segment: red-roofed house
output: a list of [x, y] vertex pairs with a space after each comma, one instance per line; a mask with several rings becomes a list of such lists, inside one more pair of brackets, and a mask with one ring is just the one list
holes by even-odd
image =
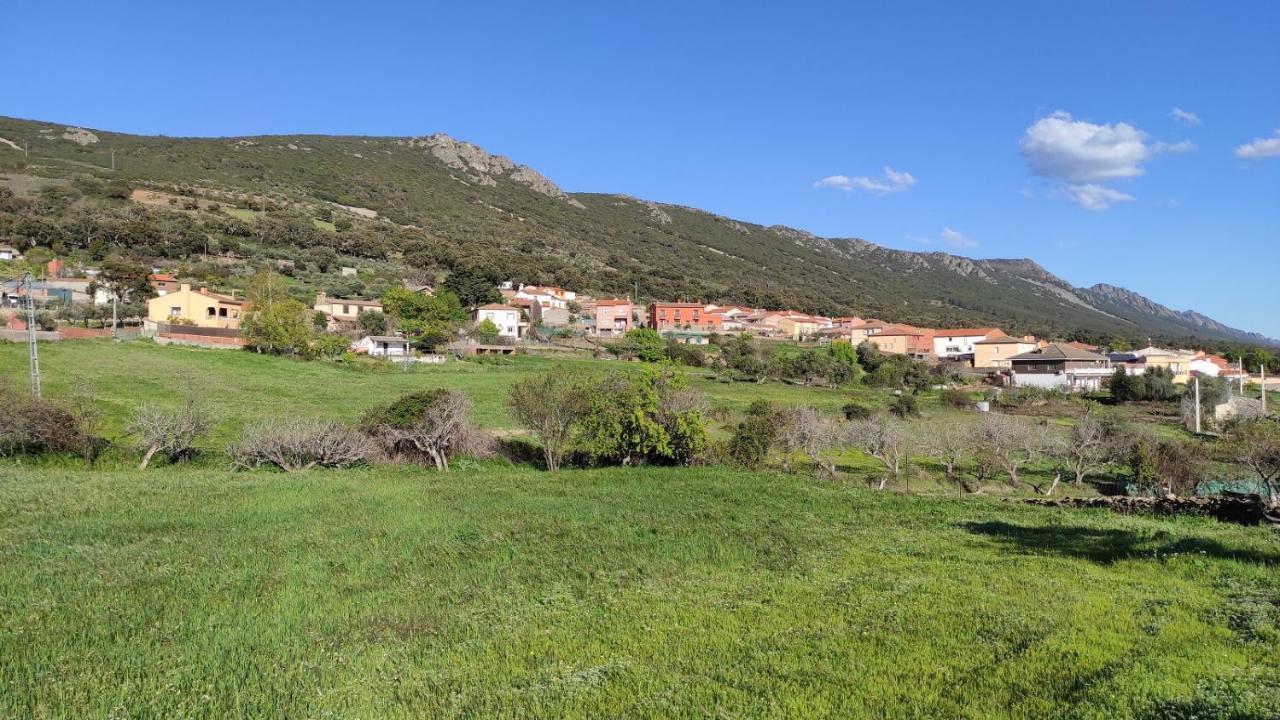
[[148, 276], [148, 283], [153, 289], [157, 296], [163, 296], [179, 288], [177, 278], [170, 274], [156, 273]]
[[494, 303], [477, 307], [472, 314], [473, 324], [479, 324], [486, 320], [491, 320], [498, 328], [500, 337], [512, 339], [518, 339], [521, 334], [522, 326], [520, 309], [512, 306]]
[[869, 336], [867, 340], [885, 353], [896, 354], [904, 354], [917, 359], [927, 359], [933, 355], [934, 341], [933, 330], [906, 325], [895, 325], [884, 326], [876, 334]]

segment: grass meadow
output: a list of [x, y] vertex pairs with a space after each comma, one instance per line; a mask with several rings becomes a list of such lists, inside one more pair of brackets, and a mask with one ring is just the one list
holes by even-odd
[[[1032, 507], [992, 497], [871, 491], [852, 478], [835, 484], [807, 474], [752, 473], [722, 468], [622, 468], [544, 472], [499, 460], [459, 461], [449, 474], [390, 467], [305, 473], [229, 472], [216, 460], [135, 472], [124, 454], [91, 472], [69, 462], [0, 461], [0, 718], [773, 718], [1280, 718], [1280, 545], [1275, 532], [1191, 518], [1133, 517]], [[282, 360], [245, 353], [91, 341], [42, 345], [47, 396], [65, 396], [86, 382], [106, 412], [106, 433], [116, 438], [139, 402], [177, 402], [182, 382], [193, 382], [219, 421], [210, 449], [232, 438], [244, 423], [294, 414], [348, 418], [414, 389], [444, 386], [467, 391], [482, 425], [500, 432], [515, 429], [503, 401], [512, 381], [553, 361], [536, 358], [402, 370]], [[691, 379], [726, 420], [757, 398], [818, 405], [833, 412], [850, 399], [883, 405], [884, 392], [720, 383], [692, 370]], [[25, 347], [2, 345], [0, 378], [26, 382]], [[591, 371], [634, 371], [629, 363], [560, 359]], [[934, 422], [949, 417], [930, 401]]]
[[[419, 366], [406, 370], [376, 360], [349, 364], [297, 361], [239, 351], [218, 351], [174, 346], [160, 347], [145, 339], [116, 343], [106, 340], [53, 342], [40, 346], [46, 396], [64, 397], [88, 387], [105, 411], [108, 433], [119, 433], [142, 402], [177, 404], [188, 387], [193, 388], [218, 422], [212, 441], [220, 444], [235, 436], [246, 423], [293, 415], [353, 419], [372, 405], [388, 403], [403, 394], [427, 388], [443, 387], [465, 391], [473, 402], [476, 422], [485, 428], [511, 432], [516, 426], [504, 403], [510, 387], [518, 378], [547, 369], [553, 364], [566, 364], [587, 372], [638, 372], [638, 364], [614, 361], [526, 356], [492, 358], [490, 362], [450, 362], [442, 366]], [[889, 401], [883, 392], [862, 388], [836, 390], [778, 384], [726, 383], [711, 379], [709, 371], [689, 370], [691, 385], [705, 394], [714, 413], [724, 415], [742, 413], [755, 398], [794, 404], [812, 404], [834, 413], [852, 399], [882, 405]], [[0, 380], [25, 388], [28, 382], [26, 346], [18, 343], [1, 343], [0, 348]]]
[[166, 468], [145, 474], [44, 469], [0, 474], [0, 717], [360, 717], [748, 717], [1037, 718], [1276, 717], [1263, 714], [1191, 715], [1199, 707], [1275, 713], [1280, 692], [1280, 552], [1273, 534], [1204, 521], [1122, 517], [1092, 512], [1057, 512], [981, 498], [927, 498], [819, 482], [809, 477], [702, 469], [638, 468], [547, 473], [495, 464], [475, 464], [445, 475], [415, 470], [354, 470], [291, 475]]

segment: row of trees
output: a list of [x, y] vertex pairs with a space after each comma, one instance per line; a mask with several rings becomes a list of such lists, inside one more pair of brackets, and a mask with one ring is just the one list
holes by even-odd
[[899, 354], [885, 354], [869, 342], [855, 347], [849, 343], [837, 341], [821, 347], [804, 349], [797, 352], [780, 351], [776, 344], [760, 342], [747, 333], [735, 335], [712, 335], [709, 341], [719, 350], [714, 354], [705, 353], [699, 347], [682, 344], [673, 339], [664, 341], [656, 331], [646, 328], [630, 330], [623, 338], [605, 346], [614, 355], [650, 362], [669, 361], [688, 366], [712, 368], [727, 379], [761, 383], [773, 380], [786, 380], [807, 385], [838, 386], [862, 380], [866, 384], [878, 387], [908, 387], [919, 390], [952, 379], [947, 371]]

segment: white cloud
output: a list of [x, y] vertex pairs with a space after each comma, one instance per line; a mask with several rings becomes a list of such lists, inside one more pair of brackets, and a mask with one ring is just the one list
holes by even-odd
[[916, 183], [916, 179], [908, 172], [898, 172], [887, 166], [883, 170], [883, 175], [880, 179], [866, 176], [858, 176], [852, 177], [841, 175], [828, 176], [814, 183], [814, 188], [835, 188], [848, 192], [858, 189], [874, 194], [881, 195], [903, 191], [913, 187]]
[[1179, 154], [1193, 151], [1199, 148], [1189, 140], [1183, 140], [1174, 143], [1158, 142], [1151, 146], [1154, 153], [1174, 154]]
[[1123, 123], [1101, 125], [1075, 120], [1067, 112], [1059, 111], [1037, 121], [1026, 130], [1020, 142], [1020, 147], [1034, 173], [1075, 183], [1131, 178], [1143, 174], [1142, 164], [1153, 154], [1147, 143], [1147, 134], [1131, 125]]
[[1201, 120], [1196, 113], [1184, 110], [1178, 107], [1174, 107], [1170, 113], [1174, 120], [1182, 124], [1193, 126], [1197, 126], [1201, 124]]
[[1198, 149], [1190, 140], [1170, 142], [1152, 140], [1148, 134], [1128, 123], [1098, 124], [1076, 119], [1064, 111], [1058, 111], [1038, 120], [1026, 129], [1019, 143], [1021, 151], [1033, 173], [1065, 183], [1065, 196], [1085, 209], [1096, 211], [1104, 210], [1116, 203], [1133, 201], [1132, 196], [1099, 183], [1132, 179], [1145, 174], [1144, 164], [1158, 155], [1187, 153]]
[[1073, 202], [1090, 211], [1100, 211], [1108, 209], [1112, 204], [1122, 202], [1130, 202], [1134, 200], [1133, 196], [1098, 184], [1072, 184], [1067, 187], [1067, 196]]
[[963, 249], [978, 247], [978, 242], [962, 233], [947, 227], [941, 233], [941, 240], [954, 248]]
[[977, 247], [979, 243], [966, 235], [949, 227], [945, 227], [938, 237], [906, 235], [907, 240], [926, 246], [933, 246], [942, 243], [958, 249], [968, 249]]
[[1234, 153], [1236, 157], [1244, 159], [1257, 159], [1275, 157], [1280, 157], [1280, 128], [1273, 132], [1273, 137], [1265, 138], [1257, 138], [1236, 148]]

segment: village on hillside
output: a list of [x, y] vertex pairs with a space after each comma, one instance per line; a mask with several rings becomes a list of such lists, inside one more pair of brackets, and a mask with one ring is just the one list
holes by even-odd
[[[1267, 378], [1264, 367], [1250, 368], [1203, 349], [1104, 347], [1076, 341], [1010, 334], [998, 327], [925, 328], [877, 318], [819, 316], [793, 310], [695, 302], [654, 300], [642, 305], [627, 297], [599, 298], [560, 287], [506, 283], [496, 286], [496, 301], [465, 308], [468, 319], [448, 341], [429, 348], [387, 323], [382, 299], [317, 295], [312, 305], [318, 329], [348, 339], [348, 352], [399, 361], [442, 362], [450, 354], [512, 354], [524, 349], [552, 346], [598, 350], [638, 329], [652, 330], [665, 343], [704, 347], [726, 336], [743, 335], [765, 342], [787, 342], [803, 346], [842, 342], [857, 346], [867, 343], [881, 353], [938, 365], [991, 385], [1079, 392], [1101, 392], [1119, 368], [1129, 376], [1141, 376], [1155, 369], [1182, 385], [1197, 377], [1226, 378], [1243, 391], [1245, 385], [1280, 390], [1280, 378]], [[150, 292], [141, 318], [114, 317], [115, 329], [79, 327], [69, 321], [41, 329], [46, 339], [91, 337], [123, 332], [152, 336], [160, 343], [222, 348], [243, 348], [241, 323], [248, 308], [246, 298], [188, 282], [157, 267], [145, 279]], [[44, 278], [25, 284], [13, 278], [0, 285], [0, 303], [8, 314], [6, 338], [17, 341], [25, 335], [26, 317], [18, 311], [29, 294], [34, 307], [60, 307], [66, 317], [77, 317], [74, 309], [112, 306], [113, 293], [96, 268], [69, 269], [56, 258], [45, 267]], [[417, 295], [434, 296], [435, 286], [404, 281], [404, 290]], [[13, 260], [20, 254], [14, 248], [0, 247], [0, 260]], [[1222, 413], [1233, 414], [1240, 408], [1222, 407]]]

